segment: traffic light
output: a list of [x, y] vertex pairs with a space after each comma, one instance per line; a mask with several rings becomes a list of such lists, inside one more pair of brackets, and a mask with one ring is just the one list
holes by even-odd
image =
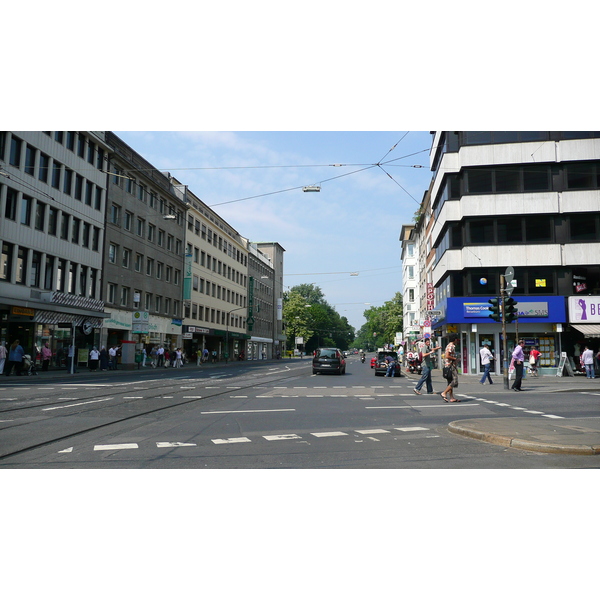
[[489, 301], [490, 309], [489, 307], [490, 314], [490, 318], [498, 322], [502, 322], [501, 311], [501, 298], [490, 298]]
[[517, 310], [517, 302], [513, 298], [509, 297], [505, 299], [505, 323], [511, 323], [517, 319], [518, 315]]

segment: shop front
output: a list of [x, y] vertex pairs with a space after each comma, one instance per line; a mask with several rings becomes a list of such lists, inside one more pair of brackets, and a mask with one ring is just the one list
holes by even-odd
[[73, 344], [76, 350], [75, 356], [77, 363], [82, 366], [87, 365], [89, 350], [99, 344], [101, 330], [104, 318], [111, 316], [103, 312], [103, 302], [61, 293], [48, 293], [42, 295], [42, 302], [29, 301], [17, 306], [0, 306], [0, 340], [8, 346], [17, 338], [25, 351], [33, 358], [37, 367], [42, 367], [41, 348], [47, 346], [51, 352], [51, 357], [47, 365], [42, 366], [50, 369], [67, 368], [69, 349]]
[[[433, 323], [434, 331], [441, 332], [443, 348], [451, 333], [459, 334], [461, 359], [458, 371], [464, 374], [478, 375], [484, 373], [479, 352], [484, 344], [488, 344], [496, 359], [491, 373], [502, 374], [505, 361], [503, 353], [502, 325], [492, 320], [489, 311], [490, 307], [488, 298], [459, 297], [447, 299], [445, 306], [441, 307], [441, 317]], [[559, 363], [563, 340], [561, 333], [566, 322], [565, 298], [560, 296], [528, 297], [516, 296], [518, 318], [512, 323], [506, 324], [507, 360], [508, 365], [513, 350], [519, 339], [525, 339], [525, 354], [527, 358], [531, 349], [536, 347], [541, 351], [539, 374], [554, 374]]]

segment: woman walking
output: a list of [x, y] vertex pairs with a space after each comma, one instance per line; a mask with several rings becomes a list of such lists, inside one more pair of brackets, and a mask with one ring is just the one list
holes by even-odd
[[455, 343], [458, 339], [458, 335], [454, 334], [449, 337], [450, 341], [445, 350], [444, 377], [446, 378], [448, 385], [440, 394], [445, 402], [461, 402], [454, 395], [454, 389], [458, 387], [458, 375], [457, 364], [456, 345]]
[[8, 358], [8, 362], [5, 373], [8, 377], [10, 374], [14, 366], [16, 376], [17, 375], [22, 375], [21, 371], [23, 364], [23, 356], [25, 353], [23, 348], [20, 344], [17, 338], [10, 347]]

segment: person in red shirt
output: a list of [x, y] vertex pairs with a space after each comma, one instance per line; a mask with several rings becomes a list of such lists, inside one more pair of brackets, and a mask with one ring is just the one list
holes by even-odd
[[529, 357], [530, 367], [532, 376], [538, 377], [539, 358], [542, 354], [536, 346], [530, 352]]

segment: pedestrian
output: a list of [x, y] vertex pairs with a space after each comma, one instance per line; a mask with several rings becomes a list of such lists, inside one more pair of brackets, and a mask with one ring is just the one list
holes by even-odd
[[49, 342], [46, 342], [42, 348], [41, 351], [42, 367], [42, 371], [48, 371], [49, 366], [52, 355], [52, 351], [49, 346]]
[[6, 359], [7, 353], [6, 347], [4, 341], [0, 341], [0, 374], [4, 373], [4, 368], [6, 363]]
[[182, 367], [182, 352], [180, 348], [176, 348], [174, 354], [173, 368], [178, 368]]
[[165, 350], [163, 346], [161, 344], [157, 350], [157, 361], [156, 366], [159, 367], [164, 366], [165, 354]]
[[440, 394], [445, 402], [461, 402], [454, 395], [454, 389], [458, 387], [458, 370], [457, 365], [456, 342], [458, 339], [458, 335], [452, 334], [449, 338], [449, 342], [445, 349], [444, 366], [443, 373], [448, 385]]
[[8, 376], [10, 375], [14, 366], [15, 374], [19, 376], [23, 374], [21, 372], [23, 365], [23, 357], [25, 353], [23, 348], [20, 344], [19, 339], [16, 339], [10, 347], [8, 354], [8, 363], [6, 369], [5, 375]]
[[204, 348], [203, 352], [202, 353], [203, 358], [203, 362], [208, 362], [209, 356], [209, 352], [207, 348]]
[[521, 387], [521, 383], [523, 375], [524, 354], [523, 349], [525, 342], [521, 338], [518, 342], [512, 353], [512, 358], [515, 368], [515, 380], [511, 388], [512, 390], [517, 391], [522, 391]]
[[217, 352], [218, 351], [214, 350], [212, 352], [212, 362], [215, 363], [217, 362]]
[[109, 356], [109, 369], [112, 370], [117, 370], [117, 349], [116, 345], [114, 345], [109, 348], [108, 352]]
[[385, 361], [387, 365], [387, 369], [386, 372], [385, 377], [394, 377], [395, 373], [394, 374], [396, 363], [394, 357], [389, 354], [385, 356]]
[[584, 347], [584, 351], [581, 355], [581, 365], [585, 368], [586, 374], [586, 378], [595, 379], [594, 360], [594, 353], [587, 345]]
[[147, 352], [146, 347], [144, 344], [142, 347], [142, 367], [146, 367], [147, 356]]
[[89, 370], [95, 372], [98, 368], [100, 356], [100, 353], [94, 345], [91, 351], [90, 349], [89, 358]]
[[202, 349], [198, 348], [196, 355], [197, 355], [197, 366], [201, 366], [202, 360]]
[[421, 350], [421, 357], [423, 368], [420, 380], [419, 381], [413, 390], [415, 394], [420, 395], [423, 384], [426, 384], [427, 394], [433, 394], [434, 392], [431, 377], [431, 372], [433, 364], [432, 359], [432, 354], [441, 348], [438, 347], [434, 348], [431, 347], [431, 339], [426, 337], [424, 345]]
[[102, 346], [100, 351], [99, 354], [100, 363], [100, 367], [102, 371], [107, 371], [109, 368], [109, 354], [105, 346]]
[[481, 385], [486, 383], [486, 377], [490, 385], [493, 384], [490, 374], [492, 364], [491, 362], [494, 358], [492, 353], [489, 348], [489, 344], [484, 344], [480, 351], [481, 362], [484, 368], [483, 378], [480, 381]]
[[530, 369], [533, 376], [537, 377], [538, 375], [539, 358], [542, 354], [536, 346], [530, 352], [529, 361], [530, 365]]

